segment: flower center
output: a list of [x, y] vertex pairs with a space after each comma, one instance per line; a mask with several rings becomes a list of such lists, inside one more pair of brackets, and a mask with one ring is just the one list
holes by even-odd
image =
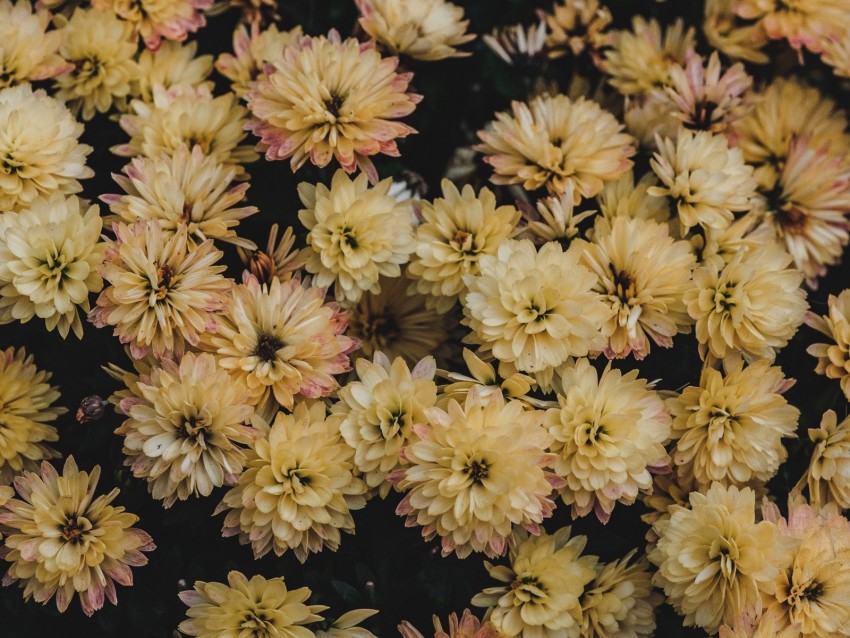
[[85, 533], [92, 528], [90, 521], [84, 517], [79, 517], [75, 515], [68, 515], [64, 524], [59, 526], [59, 530], [63, 538], [68, 542], [75, 545], [83, 542]]
[[277, 351], [283, 347], [284, 343], [276, 337], [271, 335], [260, 335], [258, 339], [257, 344], [254, 351], [254, 355], [266, 362], [275, 361]]
[[346, 226], [341, 229], [340, 236], [340, 241], [343, 246], [346, 246], [352, 250], [356, 250], [359, 246], [359, 243], [356, 237], [354, 230], [351, 228]]
[[457, 252], [464, 256], [474, 256], [478, 252], [473, 243], [474, 235], [464, 230], [459, 229], [455, 231], [450, 244]]
[[627, 304], [630, 299], [634, 297], [634, 281], [629, 274], [621, 270], [616, 270], [613, 264], [608, 264], [613, 278], [613, 289], [612, 294], [616, 296], [623, 304]]
[[489, 464], [483, 459], [479, 460], [470, 460], [463, 471], [468, 475], [473, 484], [481, 484], [487, 478], [489, 471]]
[[378, 346], [384, 346], [396, 340], [400, 333], [397, 320], [392, 314], [384, 314], [382, 315], [377, 315], [366, 321], [363, 327], [363, 333], [365, 340]]
[[691, 119], [693, 120], [686, 124], [687, 128], [694, 130], [709, 130], [714, 120], [714, 115], [718, 106], [715, 102], [709, 101], [700, 101], [695, 104]]
[[207, 429], [208, 425], [202, 417], [194, 416], [185, 418], [182, 424], [182, 433], [185, 439], [186, 438], [202, 440], [204, 431]]
[[511, 588], [516, 598], [523, 603], [536, 603], [546, 598], [546, 588], [537, 577], [526, 575], [515, 579], [511, 584]]
[[346, 97], [332, 92], [331, 92], [329, 97], [323, 101], [323, 105], [326, 111], [335, 118], [339, 118], [341, 107], [344, 105]]
[[172, 284], [174, 275], [173, 269], [167, 264], [158, 267], [156, 273], [157, 277], [156, 292], [156, 299], [161, 300], [166, 297]]
[[256, 609], [245, 612], [239, 627], [244, 630], [251, 630], [249, 635], [259, 638], [264, 638], [277, 635], [277, 632], [274, 626], [274, 618], [263, 609]]
[[735, 283], [728, 283], [721, 286], [716, 290], [714, 297], [715, 312], [720, 313], [725, 313], [730, 312], [732, 308], [734, 308], [736, 304], [733, 298]]

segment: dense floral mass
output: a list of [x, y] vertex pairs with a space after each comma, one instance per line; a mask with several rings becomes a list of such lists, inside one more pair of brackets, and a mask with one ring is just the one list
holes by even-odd
[[846, 0], [285, 0], [0, 0], [0, 603], [2, 636], [273, 638], [672, 638], [850, 637], [850, 261], [850, 1]]

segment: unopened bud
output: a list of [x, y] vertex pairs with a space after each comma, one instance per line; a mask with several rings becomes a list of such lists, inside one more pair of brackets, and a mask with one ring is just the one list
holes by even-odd
[[99, 420], [103, 415], [108, 402], [97, 395], [91, 395], [82, 399], [76, 414], [77, 421], [82, 424], [88, 423]]

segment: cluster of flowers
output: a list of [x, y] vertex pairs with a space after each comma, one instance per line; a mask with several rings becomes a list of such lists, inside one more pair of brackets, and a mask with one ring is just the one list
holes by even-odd
[[[614, 30], [609, 10], [595, 0], [561, 0], [532, 27], [510, 26], [484, 38], [510, 64], [584, 57], [608, 78], [594, 96], [579, 77], [566, 89], [541, 84], [479, 132], [474, 149], [491, 168], [496, 191], [443, 181], [440, 195], [425, 201], [402, 183], [380, 178], [372, 156], [399, 156], [398, 140], [416, 132], [402, 121], [420, 102], [397, 56], [432, 61], [469, 54], [460, 49], [473, 38], [460, 8], [442, 0], [358, 0], [362, 39], [261, 27], [275, 4], [259, 0], [94, 0], [90, 2], [0, 0], [0, 323], [41, 319], [48, 330], [83, 338], [83, 317], [125, 343], [133, 367], [109, 366], [124, 387], [112, 396], [129, 469], [165, 507], [228, 487], [219, 505], [224, 533], [251, 547], [255, 557], [291, 551], [303, 562], [355, 530], [351, 512], [395, 491], [403, 495], [396, 511], [448, 554], [508, 559], [485, 567], [497, 582], [470, 601], [487, 610], [483, 623], [468, 612], [436, 636], [556, 638], [654, 635], [654, 609], [665, 599], [691, 624], [725, 636], [850, 636], [850, 525], [840, 512], [850, 507], [850, 422], [829, 411], [809, 434], [816, 449], [783, 518], [764, 487], [788, 456], [782, 440], [796, 436], [800, 414], [782, 395], [794, 383], [773, 361], [805, 321], [828, 338], [810, 349], [819, 373], [838, 380], [850, 400], [850, 290], [830, 299], [827, 317], [808, 312], [806, 296], [850, 241], [850, 136], [846, 114], [827, 96], [793, 76], [755, 85], [744, 64], [764, 64], [770, 39], [818, 56], [840, 76], [850, 76], [850, 12], [840, 0], [708, 0], [702, 34], [714, 51], [701, 57], [696, 29], [635, 17], [629, 29]], [[25, 597], [65, 610], [76, 594], [88, 615], [116, 598], [115, 584], [128, 585], [154, 544], [110, 494], [94, 496], [100, 468], [82, 472], [70, 457], [60, 475], [54, 467], [58, 391], [21, 347], [0, 355], [0, 555], [9, 565], [3, 584], [20, 583]], [[372, 636], [357, 625], [374, 612], [356, 609], [328, 625], [306, 589], [232, 572], [227, 584], [199, 582], [182, 596], [190, 616], [178, 629], [191, 636]], [[267, 160], [337, 167], [329, 183], [299, 185], [305, 245], [295, 248], [301, 229], [273, 227], [264, 249], [236, 232], [241, 220], [258, 211], [244, 202], [257, 151]], [[543, 524], [559, 503], [606, 523], [616, 507], [640, 500], [649, 508], [648, 555], [602, 563], [568, 527], [547, 534]], [[130, 161], [113, 179], [122, 193], [99, 195], [109, 214], [79, 195], [92, 148], [78, 139], [95, 113], [116, 113], [129, 140], [111, 150]], [[642, 359], [692, 332], [704, 365], [698, 384], [671, 393], [604, 360]], [[230, 53], [213, 60], [182, 40], [205, 24], [205, 14], [234, 7], [244, 11]], [[235, 246], [246, 266], [240, 282], [224, 277], [222, 242]], [[212, 67], [231, 82], [231, 92], [213, 95]], [[648, 157], [650, 171], [634, 172], [638, 151]], [[411, 625], [401, 625], [404, 638], [422, 638]]]

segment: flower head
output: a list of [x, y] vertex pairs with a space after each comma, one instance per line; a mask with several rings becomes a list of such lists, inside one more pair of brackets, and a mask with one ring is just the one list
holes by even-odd
[[833, 379], [839, 379], [841, 388], [845, 395], [850, 401], [850, 290], [844, 290], [838, 296], [830, 295], [828, 299], [828, 315], [820, 316], [812, 312], [806, 314], [804, 320], [806, 324], [823, 334], [829, 339], [829, 343], [817, 343], [808, 347], [807, 352], [813, 356], [817, 357], [817, 364], [815, 372]]
[[772, 39], [785, 38], [794, 49], [805, 47], [817, 53], [821, 50], [823, 40], [830, 37], [839, 38], [847, 32], [848, 21], [845, 6], [841, 0], [740, 0], [735, 7], [736, 13], [744, 19], [757, 20], [759, 25], [768, 37]]
[[0, 40], [3, 44], [0, 54], [0, 89], [29, 81], [37, 81], [57, 76], [68, 71], [71, 66], [57, 53], [65, 36], [64, 31], [56, 29], [48, 31], [52, 15], [44, 8], [34, 9], [31, 2], [24, 0], [0, 0]]
[[808, 432], [810, 440], [814, 442], [815, 446], [805, 478], [808, 484], [809, 497], [813, 505], [817, 507], [834, 502], [841, 510], [850, 509], [850, 418], [846, 418], [839, 423], [836, 414], [832, 409], [823, 414], [819, 428], [810, 428]]
[[587, 49], [596, 61], [599, 57], [599, 52], [607, 43], [607, 30], [613, 19], [611, 11], [597, 0], [559, 0], [553, 4], [551, 13], [545, 14], [548, 31], [546, 43], [549, 58], [558, 58], [567, 55], [578, 56]]
[[290, 279], [302, 268], [306, 259], [303, 252], [295, 249], [295, 236], [292, 227], [285, 228], [282, 236], [278, 240], [279, 224], [272, 224], [265, 249], [249, 248], [242, 246], [237, 246], [237, 251], [246, 269], [262, 283], [270, 283], [273, 278], [277, 278], [283, 281]]
[[186, 39], [189, 33], [193, 33], [206, 24], [204, 11], [212, 6], [213, 0], [92, 0], [92, 4], [95, 8], [111, 10], [120, 18], [130, 23], [149, 49], [154, 50], [159, 48], [163, 39], [182, 41]]
[[147, 102], [153, 101], [153, 87], [159, 85], [167, 90], [179, 85], [212, 87], [212, 83], [207, 79], [213, 69], [213, 59], [211, 55], [196, 56], [198, 45], [197, 41], [183, 43], [166, 40], [157, 50], [144, 49], [138, 56], [138, 76], [130, 94]]
[[[441, 622], [437, 616], [433, 616], [434, 638], [498, 638], [499, 635], [490, 622], [482, 622], [468, 609], [464, 609], [460, 620], [454, 612], [448, 616], [448, 630], [444, 629]], [[420, 632], [407, 621], [402, 621], [398, 629], [403, 638], [426, 638]]]

